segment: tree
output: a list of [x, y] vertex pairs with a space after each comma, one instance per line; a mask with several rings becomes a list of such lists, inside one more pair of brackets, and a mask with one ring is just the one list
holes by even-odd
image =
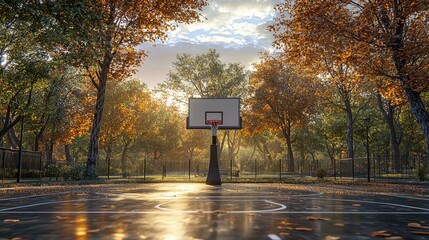
[[[187, 54], [178, 55], [176, 60], [173, 64], [173, 70], [169, 72], [168, 79], [159, 85], [159, 91], [172, 98], [177, 102], [182, 104], [187, 102], [189, 97], [216, 98], [241, 97], [245, 95], [248, 82], [248, 73], [243, 65], [236, 63], [230, 63], [226, 64], [221, 62], [219, 54], [214, 49], [210, 49], [207, 53], [194, 56]], [[221, 159], [221, 155], [225, 142], [233, 142], [237, 143], [240, 141], [234, 141], [227, 138], [229, 136], [236, 136], [236, 133], [230, 134], [228, 129], [224, 134], [220, 141], [219, 159]], [[236, 151], [230, 151], [228, 157], [231, 159]]]
[[[296, 47], [288, 43], [288, 36], [294, 35], [300, 37], [307, 48], [316, 48], [331, 47], [338, 44], [337, 38], [343, 39], [341, 52], [349, 52], [358, 71], [368, 77], [359, 80], [364, 84], [368, 82], [378, 82], [381, 76], [389, 79], [392, 84], [400, 87], [395, 89], [403, 92], [418, 123], [421, 128], [426, 141], [427, 162], [429, 163], [429, 115], [420, 94], [429, 90], [429, 83], [427, 73], [429, 66], [429, 28], [427, 21], [429, 14], [427, 1], [408, 1], [390, 0], [368, 1], [341, 1], [331, 0], [325, 1], [308, 0], [304, 1], [290, 1], [276, 6], [280, 14], [272, 28], [275, 34], [278, 43], [288, 49]], [[385, 85], [379, 91], [385, 93], [394, 90]], [[339, 54], [335, 50], [332, 54]]]
[[247, 72], [242, 64], [234, 63], [225, 64], [221, 62], [219, 54], [213, 49], [211, 49], [205, 54], [193, 56], [189, 54], [178, 55], [176, 60], [173, 64], [173, 70], [169, 72], [167, 80], [159, 85], [159, 91], [167, 93], [180, 103], [186, 103], [189, 97], [214, 98], [241, 97], [245, 92], [247, 84]]
[[140, 143], [149, 136], [149, 132], [154, 128], [153, 123], [154, 115], [154, 102], [145, 84], [141, 83], [135, 79], [116, 84], [109, 85], [109, 91], [106, 100], [104, 115], [104, 120], [102, 121], [101, 144], [106, 153], [106, 161], [109, 162], [114, 146], [121, 147], [120, 155], [122, 175], [125, 177], [127, 173], [127, 152], [134, 147], [136, 143]]
[[292, 144], [295, 140], [293, 136], [293, 129], [305, 126], [317, 110], [316, 90], [311, 80], [307, 78], [300, 78], [294, 73], [292, 68], [284, 63], [279, 56], [271, 56], [264, 54], [261, 63], [255, 65], [256, 71], [252, 74], [250, 83], [251, 87], [251, 97], [249, 101], [251, 106], [251, 111], [261, 115], [263, 121], [259, 125], [263, 128], [270, 128], [280, 132], [286, 142], [288, 157], [289, 158], [288, 171], [293, 172], [295, 169], [295, 165]]
[[384, 100], [380, 93], [376, 95], [377, 100], [377, 104], [382, 115], [388, 125], [390, 133], [390, 141], [393, 154], [394, 162], [394, 168], [396, 172], [399, 172], [401, 169], [400, 163], [401, 164], [400, 144], [402, 140], [402, 133], [400, 132], [401, 128], [398, 118], [399, 115], [396, 113], [399, 106], [395, 104], [390, 100]]
[[[24, 1], [13, 1], [11, 2], [0, 2], [0, 9], [1, 14], [0, 21], [0, 117], [2, 121], [2, 125], [0, 129], [0, 139], [14, 131], [13, 128], [23, 117], [31, 103], [33, 91], [37, 82], [44, 78], [46, 78], [51, 66], [48, 55], [37, 39], [37, 35], [42, 29], [38, 26], [34, 25], [31, 12], [36, 8], [35, 4], [31, 4]], [[10, 144], [14, 145], [13, 139]]]
[[184, 122], [182, 121], [184, 118], [178, 114], [178, 110], [176, 107], [168, 106], [163, 102], [158, 102], [154, 108], [154, 117], [152, 125], [147, 137], [142, 142], [147, 152], [153, 154], [153, 159], [161, 161], [163, 166], [165, 166], [165, 160], [164, 155], [169, 152], [173, 150], [177, 150], [180, 146], [182, 133], [181, 130], [181, 125], [183, 126]]
[[157, 1], [146, 1], [142, 0], [128, 1], [111, 0], [107, 1], [92, 0], [90, 6], [90, 10], [96, 13], [100, 16], [100, 20], [85, 26], [85, 30], [89, 32], [91, 41], [73, 41], [70, 45], [74, 47], [82, 49], [87, 52], [86, 57], [91, 57], [91, 60], [82, 65], [86, 70], [88, 78], [90, 79], [97, 91], [97, 97], [94, 114], [88, 153], [87, 169], [86, 176], [94, 176], [97, 157], [98, 155], [98, 146], [102, 116], [104, 105], [106, 86], [108, 81], [120, 81], [133, 74], [135, 66], [140, 65], [145, 55], [144, 51], [137, 48], [137, 46], [144, 42], [152, 42], [156, 39], [162, 39], [166, 38], [166, 31], [173, 29], [179, 23], [191, 23], [199, 20], [199, 11], [207, 4], [205, 0]]

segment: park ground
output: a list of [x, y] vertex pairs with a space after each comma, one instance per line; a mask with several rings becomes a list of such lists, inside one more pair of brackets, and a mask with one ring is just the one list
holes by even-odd
[[225, 183], [220, 186], [210, 186], [203, 183], [129, 183], [110, 181], [106, 182], [71, 184], [58, 183], [54, 184], [14, 184], [10, 183], [0, 185], [0, 239], [246, 239], [425, 239], [429, 239], [429, 184], [423, 184], [344, 182], [340, 183], [324, 182], [291, 184], [287, 183]]

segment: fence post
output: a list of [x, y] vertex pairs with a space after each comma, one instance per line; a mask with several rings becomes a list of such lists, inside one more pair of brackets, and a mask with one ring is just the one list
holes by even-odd
[[2, 149], [2, 183], [4, 182], [5, 172], [5, 163], [6, 159], [5, 161], [6, 153], [6, 149]]
[[39, 179], [41, 182], [42, 178], [42, 169], [43, 171], [42, 162], [42, 155], [39, 151]]
[[144, 174], [144, 181], [146, 181], [146, 161], [147, 161], [145, 156], [144, 161], [144, 170], [143, 168]]
[[21, 121], [20, 138], [19, 147], [18, 164], [18, 170], [17, 183], [20, 183], [21, 179], [21, 175], [22, 159], [22, 148], [23, 130], [24, 120], [24, 116], [22, 116]]

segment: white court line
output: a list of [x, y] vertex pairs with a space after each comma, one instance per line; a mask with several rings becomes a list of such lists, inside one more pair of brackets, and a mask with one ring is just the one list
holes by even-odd
[[[283, 210], [287, 208], [285, 205], [267, 200], [256, 200], [258, 201], [262, 201], [271, 204], [279, 206], [278, 208], [262, 210], [247, 210], [243, 211], [229, 210], [222, 210], [222, 212], [231, 213], [266, 213], [278, 211]], [[163, 207], [162, 206], [176, 201], [172, 200], [167, 202], [161, 203], [155, 206], [154, 208], [165, 211], [179, 213], [218, 213], [219, 210], [210, 211], [198, 210], [177, 210], [169, 208]], [[200, 202], [205, 200], [200, 200], [192, 201], [193, 200], [187, 202]]]
[[278, 236], [274, 234], [268, 234], [267, 236], [272, 240], [280, 240], [282, 239]]
[[407, 195], [400, 195], [392, 194], [380, 193], [380, 195], [388, 196], [393, 197], [402, 198], [409, 199], [418, 200], [429, 201], [429, 198], [418, 197]]
[[54, 204], [59, 203], [77, 202], [83, 202], [88, 201], [101, 200], [99, 199], [81, 199], [77, 200], [70, 200], [58, 201], [54, 201], [39, 203], [27, 205], [18, 206], [16, 207], [12, 207], [8, 208], [0, 209], [0, 213], [8, 211], [13, 210], [19, 209], [32, 207], [39, 206]]
[[320, 187], [320, 186], [317, 188], [325, 189], [334, 190], [338, 191], [339, 190], [347, 191], [355, 193], [371, 194], [378, 195], [395, 197], [402, 198], [413, 199], [418, 200], [429, 201], [429, 198], [419, 197], [418, 197], [411, 195], [392, 194], [376, 192], [371, 192], [359, 190], [354, 190], [346, 188], [336, 187]]
[[427, 211], [429, 212], [429, 209], [427, 208], [423, 208], [406, 205], [391, 203], [383, 202], [379, 202], [364, 200], [357, 200], [339, 199], [321, 198], [317, 198], [319, 199], [311, 199], [313, 200], [330, 201], [334, 201], [351, 202], [368, 203], [372, 204], [385, 205], [390, 206], [407, 208], [416, 210]]
[[[141, 214], [154, 214], [158, 215], [181, 214], [200, 214], [205, 213], [203, 212], [185, 212], [163, 211], [4, 211], [0, 213], [0, 215], [5, 214], [122, 214], [126, 215]], [[429, 215], [429, 212], [379, 212], [375, 211], [369, 212], [356, 212], [344, 211], [340, 212], [336, 211], [329, 211], [325, 212], [321, 211], [276, 211], [274, 212], [261, 212], [258, 214], [282, 214], [286, 215], [291, 214], [315, 214], [326, 215], [324, 214], [333, 215], [340, 215], [338, 214], [347, 215]], [[226, 211], [221, 213], [222, 214], [243, 214], [243, 212]], [[218, 212], [204, 212], [208, 214], [219, 214]]]
[[16, 197], [8, 198], [4, 198], [0, 199], [0, 201], [4, 201], [13, 200], [29, 198], [33, 198], [46, 196], [59, 195], [65, 194], [72, 193], [72, 191], [67, 191], [69, 192], [64, 192], [56, 193], [46, 194], [32, 195]]
[[[151, 199], [149, 200], [156, 199], [209, 199], [289, 199], [299, 197], [311, 197], [320, 196], [324, 194], [324, 192], [320, 192], [318, 193], [305, 194], [289, 195], [266, 195], [244, 196], [211, 196], [207, 195], [203, 196], [170, 196], [148, 197], [144, 197], [142, 193], [142, 200], [145, 199]], [[120, 197], [125, 198], [127, 197], [120, 194], [103, 193], [97, 192], [95, 194], [99, 195], [115, 197]]]

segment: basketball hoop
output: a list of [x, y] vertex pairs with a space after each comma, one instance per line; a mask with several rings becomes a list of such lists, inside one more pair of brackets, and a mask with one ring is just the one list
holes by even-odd
[[206, 120], [205, 123], [207, 125], [215, 126], [222, 125], [223, 123], [223, 121], [221, 120]]
[[205, 121], [206, 125], [211, 125], [211, 135], [213, 136], [217, 136], [218, 125], [219, 125], [223, 124], [223, 120], [215, 120], [211, 119], [213, 120], [207, 120]]

